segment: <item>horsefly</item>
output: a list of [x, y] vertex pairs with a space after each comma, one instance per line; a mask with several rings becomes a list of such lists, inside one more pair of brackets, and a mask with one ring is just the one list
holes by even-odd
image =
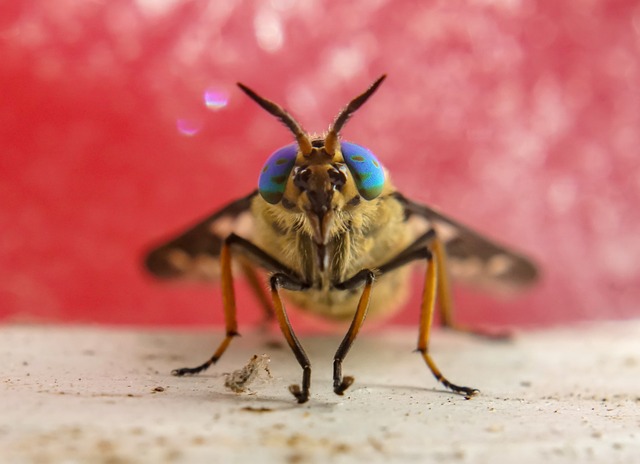
[[[449, 389], [468, 396], [478, 393], [476, 389], [451, 383], [441, 372], [428, 350], [432, 322], [437, 301], [443, 325], [468, 332], [474, 331], [453, 321], [450, 278], [491, 289], [524, 287], [536, 281], [538, 272], [528, 258], [479, 234], [428, 206], [411, 201], [394, 187], [386, 170], [373, 153], [362, 145], [342, 140], [341, 133], [347, 121], [374, 93], [385, 78], [384, 74], [339, 113], [327, 133], [312, 136], [285, 110], [242, 84], [237, 84], [243, 92], [287, 126], [296, 142], [276, 150], [267, 160], [259, 176], [257, 190], [229, 204], [186, 231], [150, 252], [146, 260], [146, 267], [159, 278], [221, 279], [226, 335], [211, 357], [201, 365], [176, 369], [173, 375], [198, 374], [217, 362], [238, 332], [232, 262], [237, 262], [266, 313], [275, 319], [302, 369], [302, 382], [288, 387], [300, 404], [309, 400], [311, 379], [311, 363], [289, 321], [282, 296], [299, 308], [336, 321], [350, 321], [350, 327], [333, 357], [333, 391], [340, 396], [354, 382], [353, 377], [342, 375], [342, 365], [367, 315], [387, 314], [403, 304], [410, 281], [410, 264], [420, 260], [426, 264], [417, 349], [436, 379]], [[267, 273], [271, 298], [263, 291], [260, 279], [261, 272]]]

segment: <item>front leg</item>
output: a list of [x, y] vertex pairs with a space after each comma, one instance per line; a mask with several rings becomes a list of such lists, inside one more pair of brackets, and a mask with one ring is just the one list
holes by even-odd
[[224, 240], [220, 254], [221, 266], [221, 282], [226, 335], [212, 356], [203, 363], [195, 367], [185, 367], [173, 370], [172, 374], [178, 376], [190, 375], [200, 373], [216, 363], [226, 350], [234, 337], [239, 336], [236, 314], [235, 292], [233, 282], [231, 253], [233, 249], [239, 252], [253, 264], [277, 275], [286, 283], [285, 288], [290, 288], [296, 285], [301, 288], [307, 286], [296, 273], [251, 242], [235, 234], [231, 234]]
[[281, 298], [279, 292], [279, 288], [295, 291], [303, 291], [310, 286], [293, 276], [282, 272], [271, 275], [270, 284], [275, 315], [277, 319], [282, 332], [286, 340], [303, 370], [302, 389], [298, 384], [290, 385], [289, 390], [295, 396], [299, 403], [304, 403], [308, 401], [310, 392], [311, 366], [309, 359], [296, 336], [291, 325], [287, 315]]
[[359, 272], [354, 276], [346, 281], [340, 283], [334, 284], [334, 287], [340, 290], [350, 290], [364, 286], [354, 317], [350, 326], [334, 357], [333, 366], [333, 382], [334, 392], [339, 395], [343, 395], [344, 391], [353, 383], [354, 378], [350, 376], [343, 377], [342, 372], [342, 363], [349, 351], [365, 319], [369, 304], [372, 286], [375, 276], [372, 270], [366, 269]]

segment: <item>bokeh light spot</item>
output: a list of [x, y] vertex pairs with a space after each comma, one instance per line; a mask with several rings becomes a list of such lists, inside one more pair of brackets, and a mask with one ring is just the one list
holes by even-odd
[[191, 137], [195, 135], [202, 129], [203, 125], [202, 120], [190, 118], [178, 118], [176, 121], [176, 127], [179, 133], [183, 135]]
[[210, 87], [204, 91], [204, 97], [205, 105], [210, 109], [214, 111], [220, 110], [227, 106], [229, 99], [228, 93], [215, 87]]
[[254, 23], [255, 34], [259, 47], [268, 52], [275, 52], [282, 48], [284, 40], [284, 35], [281, 20], [278, 14], [268, 9], [264, 9], [255, 16]]

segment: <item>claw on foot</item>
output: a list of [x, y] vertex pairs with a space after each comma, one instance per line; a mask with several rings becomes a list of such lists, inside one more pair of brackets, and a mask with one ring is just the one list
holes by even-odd
[[308, 401], [309, 397], [309, 392], [307, 391], [302, 391], [299, 385], [295, 384], [289, 386], [289, 390], [294, 396], [297, 400], [299, 404], [302, 404]]
[[192, 368], [188, 368], [186, 367], [172, 370], [171, 373], [174, 376], [178, 376], [193, 375], [198, 373], [205, 369], [200, 366], [198, 367]]
[[345, 390], [349, 388], [353, 383], [354, 382], [354, 378], [350, 376], [345, 376], [342, 380], [340, 384], [334, 385], [334, 392], [338, 395], [343, 395]]

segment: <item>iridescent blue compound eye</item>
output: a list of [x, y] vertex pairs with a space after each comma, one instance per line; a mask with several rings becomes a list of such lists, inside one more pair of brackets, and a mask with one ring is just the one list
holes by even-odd
[[385, 180], [384, 170], [373, 153], [367, 149], [359, 145], [348, 142], [341, 142], [341, 149], [345, 162], [353, 177], [357, 188], [361, 196], [367, 200], [371, 200], [379, 196], [383, 189]]
[[298, 151], [298, 144], [291, 144], [277, 150], [268, 158], [260, 174], [258, 188], [260, 194], [268, 203], [277, 204], [283, 196], [287, 181], [294, 165]]

